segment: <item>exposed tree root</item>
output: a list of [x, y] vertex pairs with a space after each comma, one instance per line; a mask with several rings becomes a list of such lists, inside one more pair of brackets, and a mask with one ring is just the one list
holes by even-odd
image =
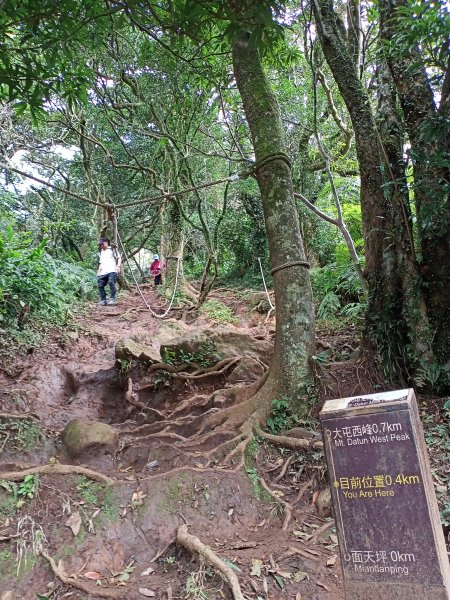
[[[188, 367], [190, 363], [183, 363], [180, 365], [176, 366], [166, 363], [160, 362], [151, 364], [148, 368], [148, 373], [155, 371], [162, 370], [166, 371], [170, 373], [177, 373]], [[153, 383], [149, 386], [144, 387], [139, 390], [140, 391], [150, 388], [148, 387], [153, 387]]]
[[[201, 415], [187, 415], [174, 420], [153, 422], [139, 427], [122, 431], [122, 435], [140, 436], [140, 442], [161, 441], [175, 439], [180, 442], [176, 447], [184, 451], [202, 450], [204, 457], [208, 459], [208, 465], [215, 459], [220, 461], [222, 467], [226, 466], [235, 470], [242, 468], [245, 462], [245, 452], [255, 433], [262, 438], [274, 444], [288, 447], [295, 450], [320, 449], [324, 446], [321, 441], [273, 435], [264, 432], [261, 428], [270, 411], [274, 381], [268, 381], [268, 373], [258, 381], [246, 386], [238, 386], [217, 391], [209, 399], [202, 398], [202, 407], [206, 407], [215, 402], [225, 404], [224, 408], [213, 407]], [[238, 359], [227, 359], [212, 367], [213, 370], [222, 367], [216, 373], [240, 360]], [[285, 526], [289, 521], [292, 510], [289, 504], [280, 501], [285, 506], [286, 514]], [[277, 480], [282, 478], [287, 471], [290, 461], [286, 461]], [[130, 383], [126, 398], [132, 395]], [[279, 497], [268, 489], [268, 492], [279, 500]], [[198, 377], [198, 375], [190, 373], [188, 377]], [[182, 377], [185, 373], [177, 373]]]
[[314, 479], [314, 475], [309, 481], [305, 482], [300, 486], [297, 497], [293, 503], [293, 507], [294, 506], [300, 502], [304, 495], [307, 490], [312, 487]]
[[213, 550], [203, 543], [195, 536], [188, 533], [188, 526], [185, 524], [179, 527], [177, 531], [177, 543], [192, 553], [196, 552], [207, 562], [220, 572], [227, 582], [232, 592], [234, 600], [245, 600], [241, 590], [237, 576], [229, 566], [212, 551]]
[[[198, 394], [193, 397], [189, 396], [182, 400], [171, 414], [171, 418], [176, 418], [179, 416], [188, 416], [194, 407], [197, 410], [202, 408], [205, 409], [208, 407], [211, 402], [211, 396]], [[182, 414], [186, 412], [185, 411], [189, 412], [186, 414]]]
[[[169, 364], [160, 362], [151, 364], [148, 369], [148, 372], [153, 372], [159, 370], [163, 370], [171, 373], [173, 379], [196, 380], [203, 379], [207, 377], [214, 376], [222, 374], [241, 360], [241, 357], [225, 358], [209, 368], [197, 368], [192, 374], [184, 371], [187, 367], [192, 367], [193, 363], [186, 363], [176, 366]], [[140, 391], [147, 389], [145, 388], [141, 388]]]
[[271, 315], [274, 310], [274, 307], [271, 307], [268, 312], [263, 324], [266, 325]]
[[0, 420], [1, 418], [14, 419], [29, 419], [40, 420], [39, 416], [32, 413], [25, 413], [27, 414], [21, 413], [22, 414], [12, 413], [0, 412]]
[[318, 542], [319, 536], [321, 535], [330, 529], [335, 526], [335, 522], [336, 521], [332, 520], [322, 524], [314, 533], [309, 543], [313, 544], [317, 544]]
[[138, 408], [143, 411], [153, 415], [156, 420], [164, 420], [165, 418], [164, 414], [154, 408], [148, 407], [137, 399], [136, 395], [133, 391], [133, 383], [131, 378], [128, 378], [127, 383], [127, 390], [125, 393], [125, 400], [133, 406]]
[[73, 577], [66, 574], [61, 564], [57, 565], [54, 560], [45, 550], [41, 550], [40, 554], [48, 561], [55, 576], [59, 578], [65, 585], [69, 585], [86, 593], [90, 596], [99, 596], [103, 598], [113, 598], [119, 600], [123, 599], [124, 588], [106, 589], [96, 585], [94, 586], [84, 583]]
[[187, 282], [184, 282], [181, 288], [184, 295], [189, 298], [196, 303], [198, 302], [198, 298], [199, 296], [198, 292], [192, 285]]
[[289, 456], [287, 460], [285, 462], [279, 474], [274, 480], [276, 482], [280, 481], [284, 476], [286, 472], [294, 457], [293, 456]]
[[173, 379], [198, 380], [203, 379], [207, 377], [221, 375], [231, 367], [238, 363], [241, 359], [241, 357], [237, 357], [232, 359], [226, 359], [219, 362], [215, 365], [206, 369], [200, 369], [193, 373], [180, 372], [172, 375]]
[[113, 485], [116, 481], [98, 472], [81, 466], [57, 464], [48, 464], [26, 469], [22, 471], [0, 472], [0, 480], [19, 481], [28, 475], [41, 474], [62, 474], [60, 475], [74, 474], [83, 475], [91, 479], [98, 481], [107, 485]]
[[258, 436], [274, 444], [275, 445], [288, 447], [292, 449], [323, 449], [323, 442], [306, 439], [294, 438], [287, 436], [280, 436], [269, 434], [263, 431], [259, 427], [255, 427], [255, 432]]
[[275, 502], [280, 503], [283, 507], [285, 516], [282, 528], [283, 531], [286, 531], [292, 517], [292, 508], [290, 504], [283, 500], [274, 492], [270, 489], [268, 485], [262, 477], [260, 477], [259, 481], [261, 485], [266, 491], [275, 501]]
[[319, 560], [317, 557], [303, 550], [292, 547], [291, 546], [288, 550], [279, 557], [277, 558], [278, 562], [281, 562], [295, 555], [299, 555], [309, 560], [316, 562]]

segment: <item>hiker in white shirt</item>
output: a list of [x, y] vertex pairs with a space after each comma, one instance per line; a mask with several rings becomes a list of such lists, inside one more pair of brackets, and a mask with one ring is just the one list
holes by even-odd
[[[98, 287], [99, 289], [102, 305], [116, 305], [116, 279], [117, 275], [120, 271], [121, 265], [121, 257], [115, 248], [110, 247], [110, 240], [107, 238], [100, 238], [98, 243], [99, 245], [99, 264], [97, 274]], [[107, 303], [105, 286], [109, 284], [110, 296], [109, 300]]]

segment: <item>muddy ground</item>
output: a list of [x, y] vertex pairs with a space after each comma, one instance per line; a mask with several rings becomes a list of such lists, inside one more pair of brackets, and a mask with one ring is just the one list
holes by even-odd
[[[2, 482], [0, 486], [0, 600], [48, 598], [94, 599], [107, 597], [131, 600], [143, 598], [207, 600], [233, 597], [228, 583], [209, 562], [200, 560], [197, 552], [187, 549], [175, 538], [179, 525], [188, 524], [188, 532], [209, 547], [236, 576], [245, 599], [337, 600], [343, 598], [338, 550], [333, 521], [322, 492], [326, 486], [326, 474], [320, 449], [292, 452], [257, 439], [247, 447], [241, 461], [220, 461], [229, 450], [227, 438], [209, 437], [205, 430], [200, 445], [194, 417], [224, 409], [219, 390], [250, 383], [263, 372], [270, 359], [274, 325], [265, 315], [250, 311], [244, 299], [225, 293], [218, 298], [232, 309], [236, 320], [223, 326], [201, 314], [196, 320], [179, 310], [163, 321], [151, 315], [135, 292], [122, 297], [117, 307], [90, 306], [84, 314], [77, 315], [71, 327], [48, 338], [47, 344], [18, 357], [3, 355], [0, 377], [0, 442]], [[324, 399], [373, 391], [370, 373], [360, 372], [354, 359], [356, 332], [351, 329], [337, 334], [327, 330], [319, 331], [318, 350], [327, 352], [330, 368], [317, 373], [321, 396], [312, 398], [307, 422], [300, 423], [275, 411], [271, 430], [277, 433], [292, 426], [306, 427], [314, 441], [318, 435], [317, 414]], [[132, 338], [157, 350], [174, 339], [205, 331], [228, 338], [227, 356], [216, 357], [226, 363], [223, 369], [210, 374], [203, 355], [185, 352], [183, 359], [194, 364], [169, 373], [142, 360], [117, 359], [117, 341]], [[87, 448], [77, 456], [69, 455], [61, 434], [68, 422], [77, 418], [111, 425], [117, 436], [114, 444]], [[4, 474], [49, 464], [49, 471], [11, 482]], [[145, 293], [154, 309], [164, 304], [149, 288]], [[248, 336], [250, 345], [232, 349], [234, 327], [239, 345]], [[249, 368], [236, 371], [244, 354]], [[55, 473], [58, 466], [74, 467], [71, 472]], [[286, 506], [293, 512], [288, 520]]]

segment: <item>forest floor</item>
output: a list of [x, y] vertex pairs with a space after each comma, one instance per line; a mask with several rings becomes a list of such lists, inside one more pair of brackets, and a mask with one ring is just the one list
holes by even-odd
[[[308, 448], [293, 451], [258, 437], [240, 455], [234, 452], [240, 441], [236, 431], [214, 435], [196, 425], [201, 416], [228, 410], [231, 396], [223, 396], [220, 391], [254, 383], [264, 374], [270, 359], [275, 323], [250, 308], [242, 296], [222, 290], [215, 297], [234, 311], [234, 323], [219, 324], [204, 314], [193, 319], [180, 311], [168, 320], [154, 318], [136, 293], [123, 294], [117, 306], [90, 305], [85, 313], [76, 316], [70, 328], [49, 337], [46, 344], [19, 356], [3, 355], [0, 373], [0, 600], [119, 598], [125, 600], [144, 598], [204, 600], [233, 599], [232, 585], [239, 585], [243, 598], [266, 600], [335, 600], [343, 598], [337, 540], [326, 492], [326, 470], [322, 456], [317, 416], [324, 399], [373, 392], [374, 380], [356, 361], [357, 332], [351, 328], [337, 332], [324, 329], [318, 332], [318, 353], [327, 352], [328, 367], [318, 369], [317, 378], [321, 394], [311, 402], [309, 419], [300, 423], [280, 405], [272, 415], [269, 432], [278, 434], [287, 429], [311, 440]], [[86, 445], [74, 449], [62, 433], [68, 422], [81, 418]], [[99, 443], [90, 444], [97, 423], [108, 424]], [[164, 302], [150, 289], [144, 290], [151, 305], [163, 309]], [[199, 561], [198, 548], [206, 558]]]

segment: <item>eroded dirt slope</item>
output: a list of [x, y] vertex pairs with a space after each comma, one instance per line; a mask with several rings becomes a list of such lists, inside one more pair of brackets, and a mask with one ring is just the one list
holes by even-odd
[[[236, 310], [237, 318], [233, 324], [219, 325], [202, 316], [188, 324], [175, 313], [169, 320], [159, 321], [146, 310], [137, 294], [130, 294], [114, 307], [91, 306], [87, 314], [77, 317], [75, 327], [19, 360], [7, 362], [1, 374], [1, 479], [5, 482], [0, 490], [0, 599], [91, 598], [111, 597], [132, 600], [145, 597], [203, 599], [234, 598], [230, 585], [208, 561], [201, 561], [195, 549], [174, 538], [181, 525], [189, 524], [188, 532], [207, 545], [236, 576], [244, 598], [322, 600], [343, 598], [333, 523], [317, 494], [324, 488], [324, 470], [314, 436], [307, 451], [292, 452], [265, 443], [262, 439], [244, 445], [238, 430], [208, 430], [208, 425], [233, 408], [235, 386], [254, 385], [265, 372], [269, 361], [274, 327], [231, 298], [221, 298]], [[97, 445], [71, 456], [62, 440], [62, 431], [73, 418], [111, 425], [115, 437], [114, 447]], [[150, 358], [136, 359], [127, 353], [117, 362], [117, 342], [130, 339], [146, 347]], [[24, 481], [20, 472], [48, 464], [47, 470]], [[154, 307], [160, 303], [151, 290], [145, 291]]]

